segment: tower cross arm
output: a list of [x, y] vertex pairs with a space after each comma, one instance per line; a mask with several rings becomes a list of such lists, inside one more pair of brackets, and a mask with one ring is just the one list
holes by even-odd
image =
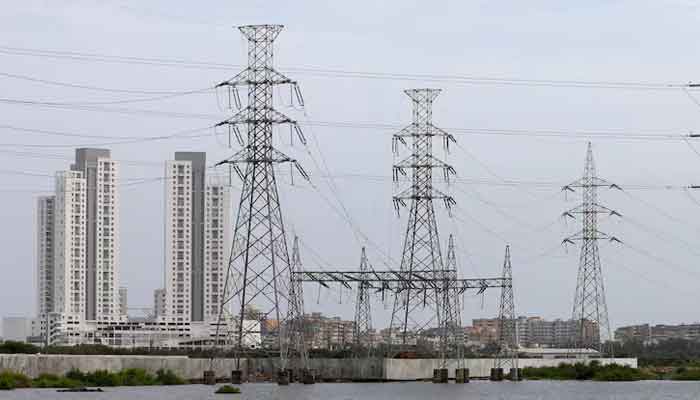
[[[231, 78], [216, 85], [216, 87], [226, 87], [224, 86], [234, 87], [254, 85], [265, 84], [277, 85], [286, 84], [297, 85], [297, 81], [290, 79], [275, 69], [265, 66], [253, 68], [248, 67]], [[264, 76], [264, 79], [259, 79], [255, 78], [257, 75]]]
[[607, 240], [611, 242], [622, 243], [622, 242], [619, 238], [610, 235], [604, 232], [596, 230], [589, 232], [582, 230], [570, 236], [569, 236], [562, 240], [562, 244], [573, 244], [577, 241], [590, 240]]
[[575, 192], [577, 188], [595, 188], [600, 187], [621, 190], [623, 189], [618, 185], [597, 177], [584, 177], [577, 180], [569, 184], [562, 187], [562, 191]]
[[607, 214], [613, 216], [621, 217], [622, 215], [617, 211], [604, 206], [597, 203], [589, 204], [588, 205], [584, 204], [579, 205], [567, 211], [562, 214], [563, 217], [575, 218], [574, 214], [579, 214], [583, 215], [588, 214]]
[[290, 124], [297, 125], [297, 121], [278, 111], [271, 107], [267, 107], [268, 112], [264, 119], [256, 119], [250, 118], [249, 106], [223, 121], [216, 124], [215, 126], [234, 125], [246, 124], [265, 123], [282, 124], [286, 123]]

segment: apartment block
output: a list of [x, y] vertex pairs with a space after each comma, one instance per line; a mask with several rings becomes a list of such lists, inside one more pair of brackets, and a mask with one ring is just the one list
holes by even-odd
[[36, 241], [37, 283], [37, 315], [40, 316], [54, 310], [54, 287], [55, 283], [54, 266], [55, 204], [56, 200], [56, 196], [42, 196], [37, 199], [36, 210]]
[[119, 290], [120, 313], [120, 315], [126, 317], [128, 314], [128, 289], [125, 287], [120, 287]]
[[84, 318], [86, 313], [87, 306], [86, 271], [87, 236], [86, 231], [86, 182], [82, 172], [74, 171], [63, 171], [57, 173], [56, 180], [55, 213], [54, 227], [55, 231], [54, 242], [55, 249], [54, 256], [54, 312], [65, 313]]
[[615, 332], [615, 339], [624, 342], [633, 341], [637, 341], [648, 344], [652, 344], [661, 342], [671, 339], [681, 339], [695, 341], [700, 341], [700, 323], [693, 323], [691, 324], [685, 324], [673, 325], [661, 324], [653, 325], [647, 324], [628, 326], [618, 328]]
[[222, 295], [230, 245], [230, 193], [228, 187], [217, 182], [215, 178], [206, 176], [206, 154], [197, 152], [176, 152], [174, 160], [166, 162], [165, 209], [165, 233], [166, 237], [165, 266], [165, 307], [166, 315], [178, 321], [209, 321], [218, 317], [218, 307]]
[[110, 159], [110, 150], [102, 149], [81, 148], [76, 150], [76, 159], [70, 170], [82, 172], [86, 184], [86, 286], [86, 302], [85, 319], [90, 320], [99, 320], [106, 321], [119, 320], [121, 316], [119, 293], [119, 194], [118, 188], [119, 170], [117, 162]]

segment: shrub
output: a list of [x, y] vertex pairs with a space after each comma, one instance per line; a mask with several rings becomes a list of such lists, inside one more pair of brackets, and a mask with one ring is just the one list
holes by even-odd
[[[120, 386], [124, 385], [122, 377], [120, 373], [112, 373], [106, 370], [97, 370], [92, 372], [84, 374], [81, 380], [88, 386]], [[77, 370], [76, 376], [78, 376], [77, 372], [81, 374], [83, 373]]]
[[39, 352], [39, 348], [33, 345], [27, 343], [14, 341], [7, 341], [0, 344], [0, 353], [7, 354], [35, 354]]
[[81, 381], [73, 379], [66, 377], [61, 377], [51, 374], [42, 374], [32, 381], [32, 387], [39, 388], [75, 388], [79, 387], [84, 386]]
[[581, 363], [571, 364], [561, 364], [557, 367], [523, 368], [523, 378], [534, 380], [542, 379], [555, 380], [585, 380], [608, 381], [634, 381], [646, 379], [655, 379], [655, 375], [648, 372], [626, 366], [622, 366], [614, 364], [602, 366], [596, 359], [588, 364]]
[[10, 390], [16, 388], [30, 388], [32, 383], [30, 378], [20, 373], [9, 371], [0, 372], [0, 389], [5, 390]]
[[695, 381], [700, 380], [700, 370], [698, 369], [678, 368], [675, 373], [670, 376], [672, 380]]
[[156, 373], [156, 378], [157, 384], [164, 385], [181, 385], [186, 383], [182, 378], [178, 376], [171, 370], [159, 369]]
[[241, 393], [240, 388], [229, 385], [223, 385], [214, 393], [219, 394], [236, 394]]
[[124, 386], [147, 386], [154, 385], [156, 382], [155, 378], [146, 371], [147, 370], [136, 368], [121, 370], [118, 374], [121, 380], [121, 384]]

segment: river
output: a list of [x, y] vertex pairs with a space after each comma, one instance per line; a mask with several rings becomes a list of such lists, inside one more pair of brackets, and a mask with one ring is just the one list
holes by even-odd
[[403, 400], [460, 399], [517, 400], [649, 400], [700, 400], [700, 382], [649, 381], [616, 383], [596, 382], [565, 382], [535, 381], [494, 383], [487, 381], [474, 381], [463, 385], [450, 384], [442, 385], [418, 382], [373, 384], [319, 384], [306, 386], [297, 384], [282, 388], [274, 384], [242, 384], [242, 395], [214, 395], [214, 386], [192, 385], [169, 387], [135, 387], [105, 388], [105, 393], [58, 393], [52, 389], [24, 389], [5, 392], [0, 391], [0, 400], [64, 400], [87, 399], [122, 400], [219, 400], [228, 398], [246, 400], [350, 400], [358, 399], [371, 400], [399, 399]]

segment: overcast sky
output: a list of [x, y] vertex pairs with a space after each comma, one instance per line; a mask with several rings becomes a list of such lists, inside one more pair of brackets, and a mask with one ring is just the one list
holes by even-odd
[[[578, 195], [563, 196], [558, 188], [582, 175], [586, 141], [582, 131], [676, 136], [668, 140], [592, 139], [599, 175], [626, 190], [601, 190], [600, 202], [621, 212], [623, 219], [603, 218], [600, 229], [621, 239], [625, 245], [600, 244], [611, 324], [697, 322], [698, 257], [697, 238], [700, 231], [700, 190], [690, 194], [681, 187], [700, 183], [700, 158], [680, 136], [700, 129], [700, 109], [682, 89], [653, 90], [513, 85], [513, 80], [670, 83], [700, 82], [700, 7], [691, 0], [557, 2], [553, 1], [284, 1], [188, 1], [6, 0], [0, 14], [0, 175], [2, 203], [0, 210], [0, 316], [32, 315], [35, 311], [35, 197], [53, 190], [53, 172], [68, 168], [74, 147], [102, 145], [112, 150], [113, 158], [122, 161], [122, 181], [158, 177], [175, 151], [207, 151], [210, 163], [228, 156], [227, 139], [210, 130], [195, 138], [108, 145], [117, 136], [158, 136], [208, 126], [228, 116], [224, 101], [211, 91], [155, 101], [95, 106], [109, 110], [17, 104], [17, 100], [74, 103], [109, 102], [159, 96], [140, 92], [167, 92], [204, 89], [233, 75], [245, 62], [246, 44], [234, 25], [278, 22], [286, 26], [276, 42], [275, 64], [300, 83], [306, 102], [305, 113], [289, 107], [288, 92], [275, 96], [279, 109], [302, 121], [351, 122], [355, 127], [305, 127], [312, 158], [298, 142], [291, 147], [286, 129], [276, 136], [278, 147], [301, 161], [321, 193], [302, 183], [290, 186], [287, 169], [283, 168], [281, 189], [286, 226], [303, 238], [302, 258], [308, 266], [357, 266], [362, 244], [377, 269], [387, 262], [397, 268], [406, 218], [396, 218], [391, 201], [391, 132], [377, 124], [400, 125], [410, 123], [411, 105], [402, 90], [413, 87], [437, 87], [444, 90], [434, 104], [434, 124], [457, 133], [458, 146], [447, 156], [436, 144], [437, 154], [455, 166], [460, 181], [445, 188], [459, 203], [452, 218], [436, 203], [442, 246], [451, 232], [457, 236], [460, 273], [466, 277], [499, 275], [506, 241], [512, 245], [517, 314], [570, 318], [578, 264], [578, 248], [560, 246], [561, 240], [581, 226], [560, 220], [561, 212], [576, 205]], [[130, 307], [151, 307], [153, 290], [163, 285], [163, 185], [158, 180], [121, 188], [121, 282], [128, 287]], [[351, 292], [320, 292], [313, 285], [307, 289], [307, 311], [322, 311], [352, 318]], [[464, 321], [497, 314], [497, 293], [467, 298], [463, 314]], [[454, 79], [439, 81], [387, 79], [397, 73], [510, 79], [509, 84], [463, 84]], [[66, 56], [65, 52], [189, 61], [185, 63], [118, 63], [94, 57]], [[570, 132], [566, 137], [513, 136], [494, 133], [493, 130], [548, 130]], [[378, 80], [320, 73], [319, 69], [383, 73]], [[125, 90], [109, 92], [18, 79], [7, 74], [77, 85]], [[11, 129], [5, 126], [92, 135], [96, 138], [65, 137]], [[331, 185], [352, 217], [352, 226], [370, 239], [368, 244], [340, 213]], [[387, 310], [375, 303], [377, 326], [386, 324]], [[113, 109], [164, 111], [169, 113], [117, 112]], [[502, 185], [504, 180], [519, 181], [519, 185]]]

